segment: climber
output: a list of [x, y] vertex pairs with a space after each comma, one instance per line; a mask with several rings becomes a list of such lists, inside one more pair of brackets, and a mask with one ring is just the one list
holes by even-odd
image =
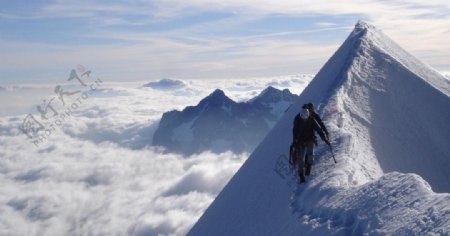
[[324, 135], [325, 133], [327, 139], [329, 140], [329, 135], [328, 131], [325, 126], [322, 120], [319, 115], [315, 112], [314, 105], [311, 103], [306, 103], [308, 104], [304, 104], [302, 108], [304, 109], [306, 108], [310, 112], [310, 116], [317, 122], [320, 127], [324, 132]]
[[291, 161], [290, 159], [290, 163], [295, 165], [295, 162], [299, 163], [298, 164], [298, 170], [299, 178], [298, 182], [301, 183], [305, 182], [305, 175], [308, 176], [310, 175], [313, 162], [313, 154], [315, 142], [315, 138], [314, 131], [316, 131], [324, 142], [328, 145], [330, 145], [329, 139], [324, 133], [324, 131], [310, 113], [308, 109], [304, 105], [304, 108], [300, 112], [294, 119], [293, 136], [293, 141], [291, 147], [291, 152], [293, 148], [296, 161]]

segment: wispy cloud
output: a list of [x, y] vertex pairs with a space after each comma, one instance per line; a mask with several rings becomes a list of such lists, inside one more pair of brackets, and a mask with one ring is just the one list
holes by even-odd
[[[300, 71], [311, 73], [320, 68], [316, 67], [311, 67], [310, 63], [322, 60], [322, 55], [331, 55], [338, 45], [326, 46], [294, 41], [282, 42], [267, 36], [257, 37], [220, 39], [216, 38], [208, 39], [202, 39], [192, 44], [192, 40], [163, 38], [123, 33], [111, 37], [113, 37], [140, 42], [121, 45], [88, 45], [82, 46], [10, 43], [3, 44], [3, 54], [7, 59], [0, 65], [1, 69], [13, 69], [20, 70], [50, 68], [54, 67], [63, 69], [79, 63], [88, 64], [102, 72], [103, 76], [115, 80], [119, 80], [125, 77], [136, 80], [161, 78], [166, 76], [175, 77], [197, 77], [252, 76], [287, 74], [294, 74]], [[270, 63], [272, 72], [264, 68]], [[111, 65], [120, 65], [120, 67], [111, 67]], [[12, 47], [17, 49], [9, 51]]]
[[[308, 73], [315, 73], [344, 39], [358, 19], [367, 20], [382, 30], [410, 52], [439, 69], [450, 69], [450, 47], [446, 40], [450, 37], [450, 7], [448, 1], [351, 1], [346, 3], [325, 1], [321, 3], [304, 1], [233, 0], [221, 2], [210, 0], [168, 1], [155, 0], [149, 1], [57, 1], [42, 5], [26, 13], [2, 11], [0, 17], [13, 22], [34, 18], [37, 22], [51, 19], [61, 23], [62, 30], [45, 31], [38, 37], [15, 38], [11, 36], [3, 38], [0, 50], [5, 57], [1, 58], [2, 69], [11, 71], [22, 69], [54, 68], [81, 63], [91, 64], [102, 70], [114, 72], [118, 77], [127, 74], [134, 78], [142, 78], [146, 73], [155, 76], [201, 77], [237, 75], [250, 75]], [[41, 40], [46, 34], [55, 41], [49, 42]], [[65, 38], [74, 38], [73, 42], [66, 42]], [[66, 21], [70, 24], [63, 28]], [[123, 65], [119, 70], [117, 64]], [[285, 48], [292, 45], [291, 50]]]

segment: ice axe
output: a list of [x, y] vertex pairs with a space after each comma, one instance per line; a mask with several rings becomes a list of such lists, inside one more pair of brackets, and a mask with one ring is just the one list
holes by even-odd
[[329, 147], [332, 154], [332, 156], [334, 160], [335, 163], [337, 163], [337, 162], [334, 155], [333, 149], [331, 145], [332, 144], [328, 144]]

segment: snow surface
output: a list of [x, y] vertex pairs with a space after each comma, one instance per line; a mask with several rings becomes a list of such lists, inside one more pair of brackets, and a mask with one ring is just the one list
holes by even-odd
[[[291, 107], [230, 181], [192, 229], [188, 235], [387, 235], [450, 235], [450, 150], [450, 97], [450, 84], [447, 79], [406, 52], [381, 32], [365, 22], [358, 22], [354, 30], [343, 44], [324, 66], [303, 92], [296, 103]], [[312, 175], [305, 184], [297, 185], [295, 174], [289, 169], [286, 156], [291, 142], [292, 121], [304, 102], [310, 101], [317, 105], [330, 132], [335, 155], [338, 163], [334, 165], [328, 148], [321, 143], [316, 150], [316, 157]]]

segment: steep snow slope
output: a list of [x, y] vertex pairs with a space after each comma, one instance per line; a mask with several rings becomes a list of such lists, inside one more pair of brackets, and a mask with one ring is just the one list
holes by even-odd
[[[372, 234], [415, 235], [433, 233], [444, 235], [450, 233], [450, 195], [446, 193], [435, 194], [430, 186], [437, 192], [450, 192], [450, 147], [447, 143], [450, 138], [450, 83], [445, 78], [407, 53], [374, 27], [359, 21], [354, 30], [343, 44], [324, 66], [300, 96], [298, 100], [272, 130], [219, 195], [193, 228], [188, 235], [351, 235]], [[338, 164], [333, 164], [327, 147], [321, 145], [317, 148], [315, 164], [311, 178], [304, 185], [296, 185], [294, 176], [287, 166], [287, 151], [291, 141], [292, 120], [303, 104], [310, 101], [319, 106], [319, 112], [323, 115], [331, 133], [332, 141]]]

